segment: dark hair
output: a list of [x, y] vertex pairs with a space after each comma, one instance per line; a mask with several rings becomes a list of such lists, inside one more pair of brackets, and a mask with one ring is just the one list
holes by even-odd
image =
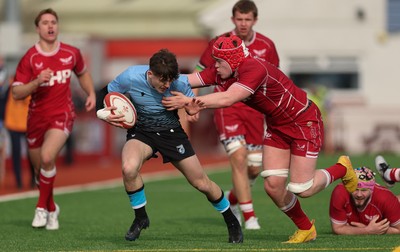
[[179, 76], [179, 70], [177, 60], [175, 54], [171, 53], [168, 49], [162, 49], [156, 53], [150, 58], [150, 62], [149, 66], [151, 71], [153, 72], [155, 76], [159, 77], [162, 82], [168, 81], [172, 81], [176, 80]]
[[52, 9], [50, 8], [46, 8], [48, 9], [45, 9], [39, 12], [34, 21], [34, 24], [38, 27], [40, 20], [42, 16], [42, 15], [46, 14], [50, 14], [54, 16], [58, 22], [58, 16], [56, 12]]
[[235, 16], [235, 12], [237, 11], [241, 13], [248, 13], [252, 12], [254, 16], [254, 18], [257, 18], [258, 16], [258, 10], [256, 5], [255, 4], [252, 0], [240, 0], [233, 6], [232, 11], [232, 16]]

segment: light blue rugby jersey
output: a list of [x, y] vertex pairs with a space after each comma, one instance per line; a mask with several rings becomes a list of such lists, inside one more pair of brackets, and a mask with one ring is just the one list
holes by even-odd
[[179, 119], [176, 111], [167, 111], [161, 102], [162, 98], [165, 96], [171, 96], [170, 91], [178, 91], [190, 97], [195, 97], [189, 84], [187, 76], [181, 74], [178, 79], [171, 83], [170, 88], [163, 94], [158, 93], [146, 80], [146, 73], [149, 69], [149, 65], [138, 65], [129, 67], [108, 84], [108, 92], [117, 92], [129, 95], [131, 100], [137, 111], [137, 119], [136, 126], [142, 130], [147, 131], [156, 132], [173, 128], [179, 127], [180, 125]]

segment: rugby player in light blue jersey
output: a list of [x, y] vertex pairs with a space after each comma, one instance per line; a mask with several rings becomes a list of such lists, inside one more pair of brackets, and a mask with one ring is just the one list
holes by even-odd
[[[218, 185], [210, 179], [204, 171], [195, 153], [189, 140], [180, 123], [177, 111], [167, 111], [161, 102], [164, 96], [171, 96], [170, 91], [178, 91], [190, 97], [194, 97], [186, 76], [179, 76], [178, 64], [175, 55], [164, 48], [153, 55], [150, 59], [149, 65], [130, 66], [100, 91], [97, 101], [97, 110], [111, 110], [117, 107], [103, 108], [103, 99], [108, 92], [118, 92], [129, 96], [137, 111], [137, 121], [134, 127], [127, 130], [127, 139], [122, 151], [122, 170], [124, 186], [135, 214], [134, 221], [125, 236], [126, 240], [133, 241], [139, 238], [141, 230], [148, 228], [150, 223], [145, 208], [147, 202], [142, 178], [139, 172], [144, 162], [153, 157], [159, 152], [163, 158], [164, 163], [171, 162], [186, 178], [191, 185], [204, 194], [216, 210], [222, 213], [228, 229], [230, 243], [243, 243], [243, 237], [240, 225], [230, 209], [229, 202]], [[119, 123], [124, 120], [122, 115], [115, 115], [111, 114], [101, 119], [115, 126], [121, 127]]]

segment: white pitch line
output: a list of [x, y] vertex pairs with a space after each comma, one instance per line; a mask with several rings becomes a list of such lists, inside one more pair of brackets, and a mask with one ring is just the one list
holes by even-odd
[[[104, 189], [115, 188], [123, 185], [121, 176], [121, 178], [83, 184], [60, 187], [54, 188], [54, 193], [57, 195], [87, 191], [92, 191]], [[177, 170], [170, 171], [163, 171], [151, 173], [146, 173], [141, 176], [145, 182], [150, 181], [157, 181], [164, 180], [177, 177], [181, 175], [184, 176]], [[30, 198], [34, 198], [39, 196], [38, 190], [32, 190], [34, 191], [23, 192], [0, 196], [0, 202], [5, 202], [17, 200]], [[227, 162], [203, 166], [208, 174], [221, 172], [227, 170], [227, 168], [221, 169], [217, 169], [215, 168], [227, 166]]]

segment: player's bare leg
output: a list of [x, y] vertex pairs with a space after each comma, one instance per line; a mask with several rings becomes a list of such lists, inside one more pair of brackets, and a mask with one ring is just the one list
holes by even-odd
[[32, 225], [34, 227], [41, 227], [46, 226], [46, 229], [51, 230], [56, 230], [59, 228], [58, 219], [60, 208], [55, 204], [53, 196], [53, 189], [56, 173], [55, 160], [68, 137], [63, 130], [57, 129], [50, 129], [45, 134], [44, 141], [41, 148], [31, 149], [29, 151], [30, 157], [36, 169], [39, 169], [38, 173], [39, 181], [39, 198], [36, 206], [35, 215]]
[[125, 143], [122, 152], [122, 171], [124, 186], [130, 200], [131, 205], [134, 211], [135, 215], [134, 219], [124, 238], [129, 241], [134, 241], [139, 238], [141, 231], [149, 227], [150, 221], [146, 212], [145, 207], [147, 202], [145, 197], [144, 184], [139, 172], [144, 162], [152, 155], [152, 151], [151, 147], [138, 140], [132, 139]]
[[226, 224], [228, 229], [229, 238], [228, 241], [230, 243], [243, 243], [243, 235], [241, 229], [240, 224], [232, 212], [229, 206], [229, 201], [225, 198], [223, 193], [220, 187], [208, 177], [200, 163], [196, 155], [192, 156], [178, 162], [173, 162], [174, 166], [181, 171], [191, 185], [195, 188], [201, 192], [206, 195], [207, 199], [212, 203], [213, 207], [223, 215]]

